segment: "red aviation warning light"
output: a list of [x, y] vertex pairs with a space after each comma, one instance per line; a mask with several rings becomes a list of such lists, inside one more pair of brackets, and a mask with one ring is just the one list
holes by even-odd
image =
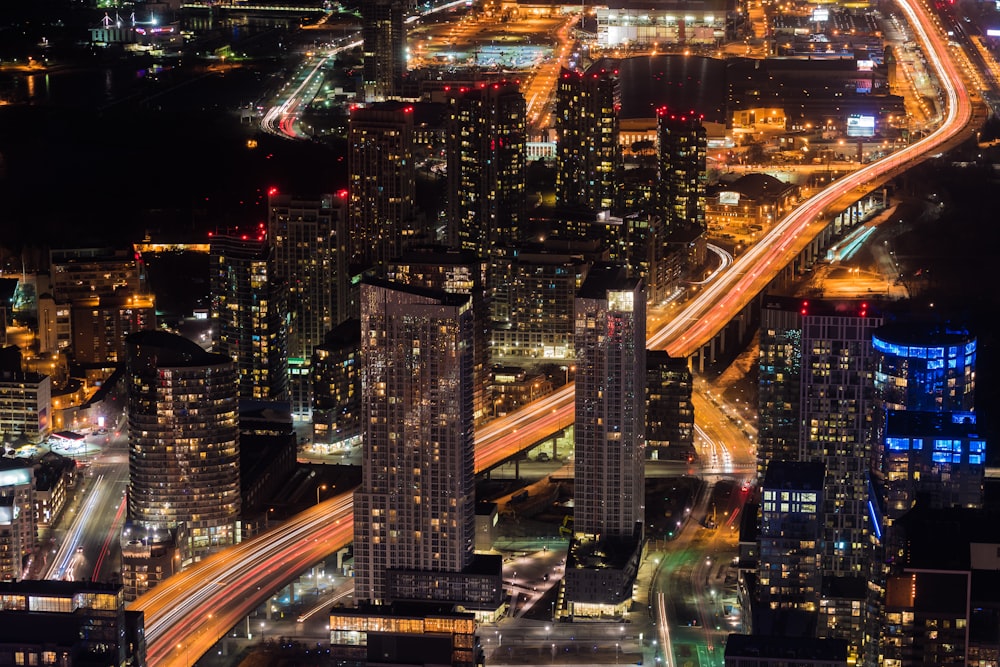
[[807, 301], [802, 301], [800, 309], [800, 315], [805, 316], [809, 315], [808, 314], [808, 308], [809, 302]]

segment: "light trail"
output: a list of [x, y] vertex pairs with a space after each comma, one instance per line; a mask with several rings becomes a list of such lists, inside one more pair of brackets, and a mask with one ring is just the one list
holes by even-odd
[[60, 546], [51, 566], [46, 574], [44, 579], [72, 579], [73, 575], [72, 565], [77, 559], [77, 550], [88, 519], [94, 512], [102, 493], [101, 487], [104, 481], [104, 474], [97, 476], [84, 504], [75, 515], [65, 538]]

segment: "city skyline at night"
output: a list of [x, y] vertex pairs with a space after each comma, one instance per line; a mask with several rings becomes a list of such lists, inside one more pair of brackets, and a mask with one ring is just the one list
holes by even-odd
[[[320, 664], [656, 664], [725, 667], [803, 655], [832, 667], [909, 667], [932, 655], [936, 661], [987, 667], [1000, 661], [994, 527], [1000, 374], [992, 289], [995, 138], [993, 71], [1000, 63], [1000, 10], [968, 3], [855, 5], [660, 0], [643, 12], [620, 0], [590, 7], [483, 1], [422, 4], [382, 0], [294, 6], [50, 3], [1, 9], [0, 95], [0, 554], [9, 605], [0, 605], [0, 622], [51, 623], [60, 648], [45, 648], [33, 634], [0, 640], [3, 664], [240, 665], [237, 655]], [[951, 537], [935, 544], [924, 525]]]

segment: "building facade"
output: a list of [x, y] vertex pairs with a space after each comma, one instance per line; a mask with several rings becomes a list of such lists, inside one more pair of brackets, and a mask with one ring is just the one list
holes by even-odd
[[[371, 279], [362, 284], [362, 400], [365, 432], [362, 482], [354, 497], [355, 531], [355, 599], [382, 605], [400, 598], [450, 600], [461, 597], [460, 586], [434, 585], [435, 573], [441, 573], [441, 585], [449, 574], [462, 572], [473, 562], [475, 534], [474, 439], [472, 416], [472, 365], [473, 327], [471, 301], [468, 296]], [[420, 585], [405, 592], [392, 590], [389, 580], [401, 571], [426, 574]]]
[[524, 223], [526, 114], [526, 102], [517, 82], [502, 81], [473, 87], [453, 87], [446, 92], [447, 114], [447, 133], [446, 137], [449, 246], [473, 251], [481, 258], [489, 257], [494, 248], [515, 244], [521, 237]]
[[365, 268], [384, 264], [399, 254], [403, 246], [415, 233], [412, 220], [415, 191], [413, 148], [413, 107], [407, 104], [389, 102], [351, 110], [348, 137], [348, 160], [349, 198], [348, 207], [349, 235], [352, 243], [350, 260]]
[[607, 537], [633, 536], [644, 515], [645, 397], [645, 351], [646, 331], [645, 292], [641, 281], [627, 276], [622, 266], [602, 264], [592, 267], [577, 296], [575, 319], [576, 370], [575, 473], [574, 532]]
[[591, 67], [586, 73], [561, 70], [557, 86], [556, 105], [556, 129], [558, 138], [556, 198], [559, 205], [609, 211], [619, 208], [618, 191], [623, 166], [621, 145], [618, 136], [618, 112], [620, 101], [617, 71]]
[[347, 191], [311, 197], [282, 194], [273, 189], [268, 196], [268, 238], [274, 275], [287, 286], [289, 392], [293, 414], [309, 413], [312, 404], [311, 393], [310, 364], [315, 348], [323, 343], [325, 334], [349, 316], [348, 298], [350, 246], [347, 230]]
[[177, 531], [177, 541], [185, 564], [214, 550], [240, 542], [240, 484], [237, 373], [234, 361], [226, 355], [210, 353], [184, 337], [159, 331], [133, 333], [127, 340], [127, 382], [129, 445], [129, 519], [144, 527]]
[[211, 315], [213, 322], [213, 350], [232, 358], [237, 366], [240, 398], [284, 400], [288, 393], [288, 365], [286, 316], [287, 308], [285, 284], [275, 275], [265, 230], [260, 227], [251, 234], [241, 234], [237, 231], [213, 235], [211, 242], [209, 282], [211, 297]]

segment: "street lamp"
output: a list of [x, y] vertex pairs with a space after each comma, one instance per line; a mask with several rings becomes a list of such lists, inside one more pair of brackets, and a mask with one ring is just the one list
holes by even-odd
[[316, 491], [316, 504], [318, 505], [320, 501], [320, 494], [321, 490], [326, 490], [328, 486], [324, 484], [322, 485], [317, 486]]

